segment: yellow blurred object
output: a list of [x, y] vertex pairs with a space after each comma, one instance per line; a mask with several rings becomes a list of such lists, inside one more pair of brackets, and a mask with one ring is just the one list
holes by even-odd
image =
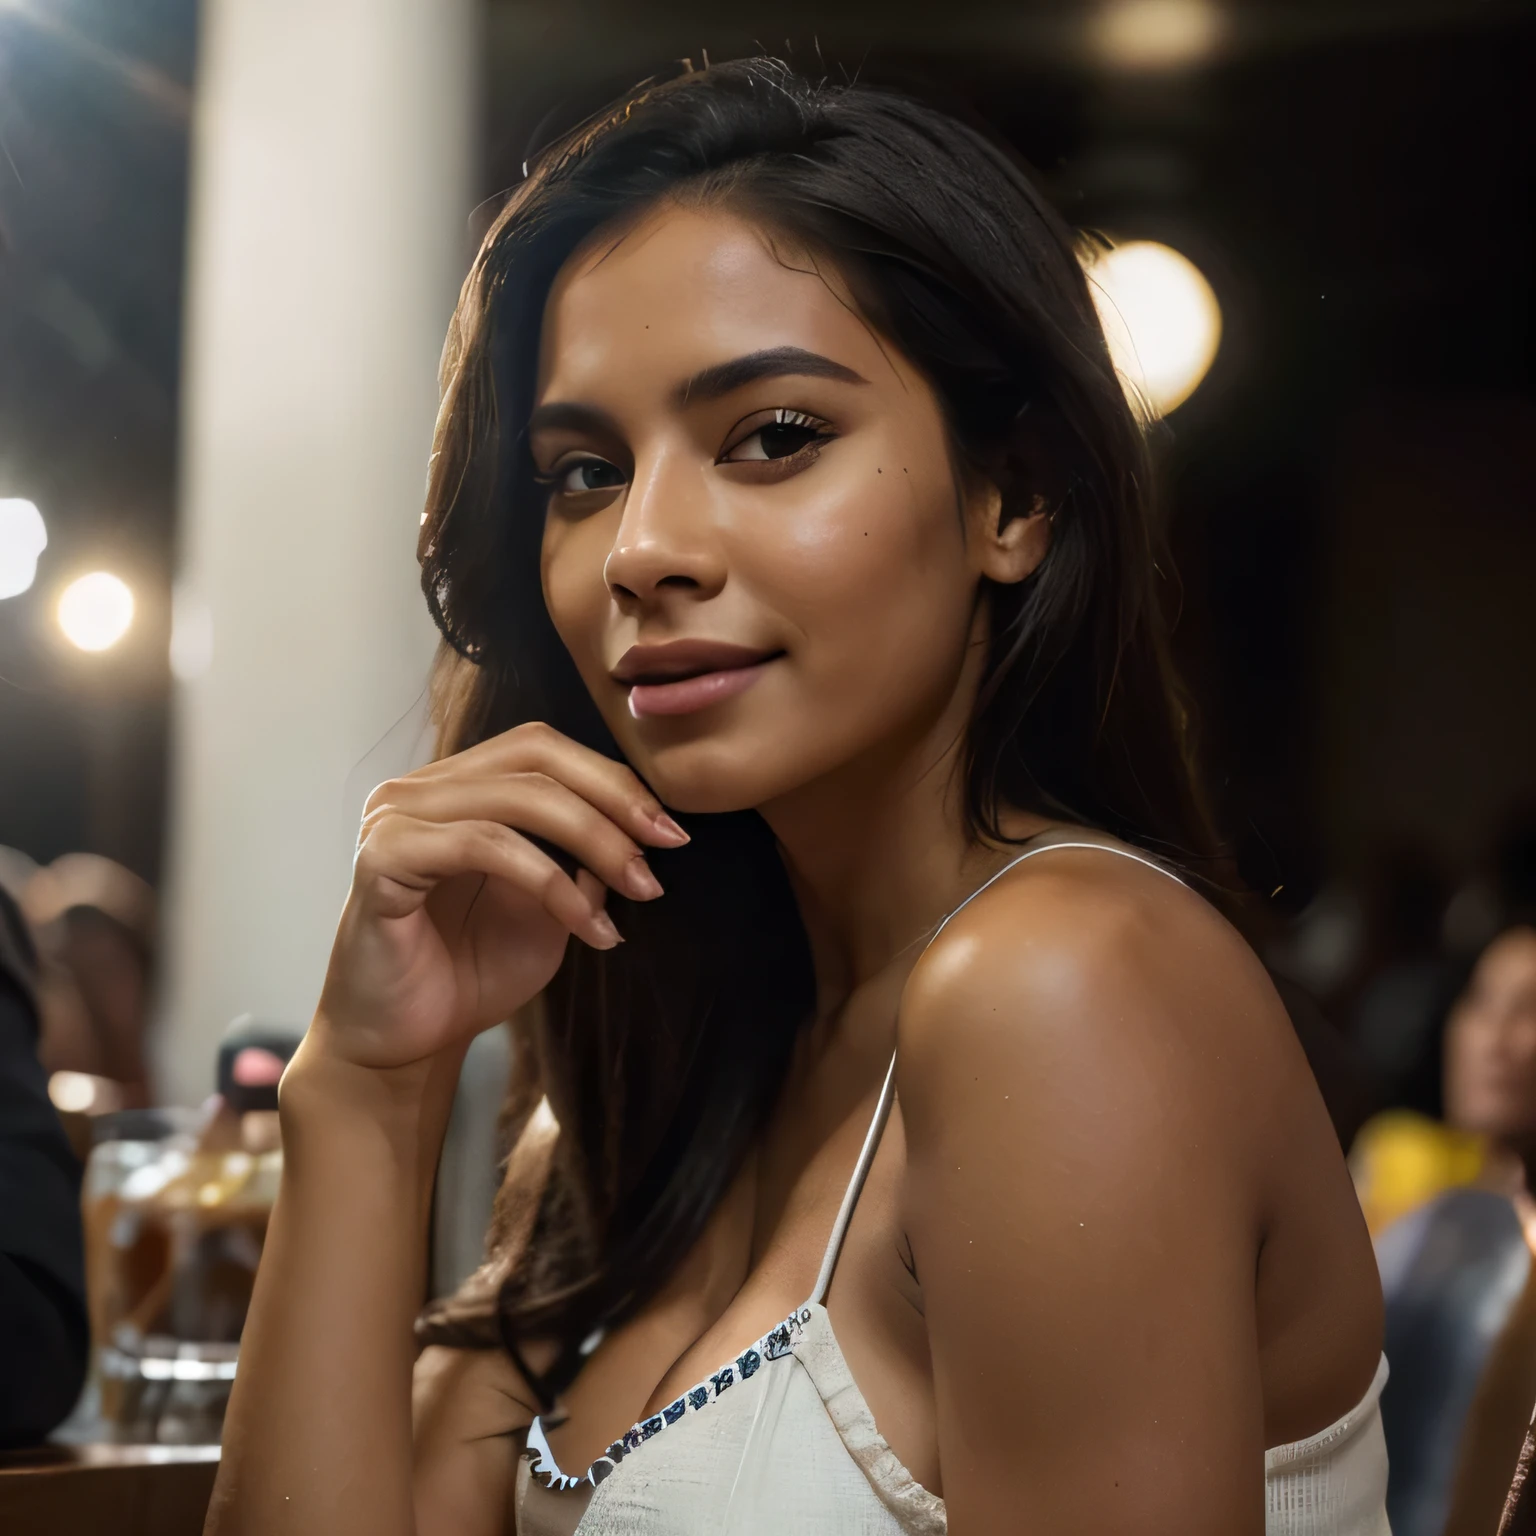
[[1487, 1163], [1488, 1149], [1484, 1138], [1457, 1130], [1412, 1111], [1392, 1110], [1375, 1115], [1358, 1133], [1348, 1160], [1360, 1202], [1373, 1238], [1397, 1219], [1445, 1191], [1477, 1182]]

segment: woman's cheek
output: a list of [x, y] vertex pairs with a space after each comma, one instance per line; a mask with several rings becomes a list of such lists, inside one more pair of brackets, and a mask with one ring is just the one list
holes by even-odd
[[915, 514], [910, 497], [865, 495], [857, 507], [801, 527], [792, 543], [786, 543], [760, 595], [803, 638], [796, 648], [803, 687], [830, 712], [819, 727], [840, 738], [846, 730], [862, 737], [869, 729], [931, 705], [934, 697], [952, 688], [970, 620], [969, 595], [953, 511], [947, 506], [931, 509], [948, 524], [938, 535]]
[[[926, 555], [925, 518], [908, 486], [898, 485], [899, 468], [887, 474], [881, 465], [855, 473], [845, 473], [796, 495], [789, 516], [757, 513], [737, 526], [753, 529], [755, 550], [743, 552], [796, 610], [823, 611], [831, 604], [880, 603], [890, 594], [892, 582], [909, 582]], [[776, 525], [776, 536], [764, 540], [759, 533]]]
[[541, 581], [546, 609], [561, 640], [584, 673], [592, 663], [600, 665], [608, 596], [603, 570], [609, 543], [593, 536], [593, 518], [573, 527], [552, 522], [546, 528], [541, 554]]

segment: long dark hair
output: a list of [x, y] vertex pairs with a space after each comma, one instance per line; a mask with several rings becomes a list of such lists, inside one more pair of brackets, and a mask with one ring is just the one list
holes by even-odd
[[[1005, 519], [1048, 504], [1054, 516], [1049, 554], [1027, 582], [989, 588], [991, 647], [964, 751], [965, 810], [972, 834], [1003, 841], [999, 817], [1010, 806], [1094, 826], [1189, 866], [1214, 852], [1189, 760], [1187, 718], [1166, 656], [1145, 439], [1115, 375], [1070, 231], [1008, 150], [953, 118], [887, 90], [806, 81], [775, 60], [757, 58], [720, 65], [641, 88], [537, 156], [485, 239], [452, 322], [420, 553], [426, 597], [446, 640], [440, 685], [445, 751], [534, 719], [619, 756], [545, 610], [538, 569], [544, 510], [526, 440], [543, 306], [560, 266], [593, 233], [663, 198], [729, 205], [834, 264], [872, 325], [928, 376], [946, 412], [957, 469], [986, 475], [1002, 490]], [[568, 1347], [543, 1391], [557, 1392], [580, 1361], [580, 1341], [650, 1297], [697, 1237], [772, 1107], [815, 996], [805, 933], [771, 834], [756, 813], [685, 817], [692, 846], [654, 859], [667, 896], [650, 905], [609, 898], [626, 945], [602, 954], [573, 943], [537, 1017], [520, 1020], [507, 1169], [484, 1270], [455, 1298], [427, 1314], [422, 1337], [477, 1345], [554, 1335]]]

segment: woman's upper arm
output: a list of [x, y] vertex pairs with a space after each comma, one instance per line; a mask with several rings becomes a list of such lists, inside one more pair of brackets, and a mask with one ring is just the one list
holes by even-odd
[[1014, 1528], [1025, 1515], [1037, 1532], [1258, 1533], [1263, 1530], [1263, 1413], [1254, 1312], [1257, 1229], [1253, 1143], [1235, 1087], [1263, 1069], [1247, 1014], [1267, 1007], [1240, 940], [1186, 892], [1100, 884], [1071, 875], [1001, 887], [929, 954], [910, 981], [901, 1014], [898, 1083], [908, 1144], [906, 1222], [923, 1290], [937, 1396], [943, 1486], [954, 1536]]
[[413, 1380], [414, 1480], [417, 1536], [509, 1536], [513, 1532], [512, 1503], [520, 1436], [535, 1415], [519, 1398], [519, 1378], [501, 1351], [451, 1349], [432, 1345], [418, 1357]]

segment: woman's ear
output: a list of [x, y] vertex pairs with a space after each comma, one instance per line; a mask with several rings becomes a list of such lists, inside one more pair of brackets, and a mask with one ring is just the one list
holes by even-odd
[[971, 501], [972, 531], [980, 573], [998, 584], [1016, 584], [1031, 575], [1042, 563], [1050, 547], [1052, 516], [1043, 495], [1035, 494], [1022, 512], [1007, 517], [1001, 490], [989, 481], [978, 487]]

